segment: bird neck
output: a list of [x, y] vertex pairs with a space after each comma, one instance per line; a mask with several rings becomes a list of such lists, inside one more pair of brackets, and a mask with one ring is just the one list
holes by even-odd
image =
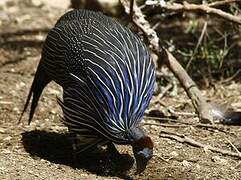
[[153, 143], [150, 137], [145, 135], [144, 131], [141, 128], [137, 127], [131, 130], [129, 134], [129, 138], [131, 139], [131, 144], [133, 148], [137, 150], [140, 149], [140, 150], [145, 148], [149, 148], [152, 149], [153, 147]]
[[132, 142], [132, 144], [131, 144], [134, 150], [135, 149], [137, 151], [139, 151], [145, 148], [153, 149], [153, 143], [150, 137], [148, 136], [146, 136], [142, 138]]

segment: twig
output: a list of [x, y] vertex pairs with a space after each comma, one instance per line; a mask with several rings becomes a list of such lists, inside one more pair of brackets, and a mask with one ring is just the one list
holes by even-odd
[[186, 116], [193, 117], [197, 117], [197, 114], [188, 112], [177, 112], [170, 108], [168, 110], [172, 115], [177, 116]]
[[204, 4], [199, 5], [195, 4], [190, 4], [184, 1], [184, 3], [183, 4], [175, 3], [172, 4], [168, 3], [164, 6], [157, 6], [160, 8], [166, 11], [177, 12], [186, 12], [184, 11], [191, 12], [202, 12], [207, 14], [211, 14], [222, 18], [234, 23], [240, 24], [241, 26], [241, 18], [237, 16], [235, 16], [229, 13], [223, 11], [219, 9], [214, 8]]
[[232, 3], [236, 2], [240, 2], [240, 0], [221, 0], [223, 1], [220, 0], [218, 1], [217, 1], [207, 4], [209, 7], [215, 7], [223, 5]]
[[200, 45], [203, 39], [205, 33], [207, 29], [207, 21], [205, 21], [201, 34], [198, 40], [198, 42], [191, 57], [188, 62], [186, 66], [186, 70], [188, 70], [190, 65], [191, 65], [192, 61], [193, 61], [194, 57], [195, 56]]
[[153, 102], [154, 104], [160, 101], [163, 97], [173, 86], [174, 85], [170, 83], [162, 90], [161, 94], [160, 92], [159, 94]]
[[224, 58], [225, 60], [225, 55], [227, 55], [227, 53], [225, 53], [227, 48], [227, 34], [225, 31], [224, 38], [224, 46], [222, 55], [220, 61], [219, 65], [219, 69], [223, 66]]
[[180, 124], [174, 124], [158, 123], [149, 123], [145, 122], [145, 123], [142, 124], [145, 125], [150, 125], [164, 127], [175, 128], [188, 127], [192, 126], [193, 127], [202, 128], [206, 128], [210, 129], [217, 130], [226, 134], [230, 134], [235, 136], [237, 135], [230, 132], [226, 131], [215, 125], [205, 124], [201, 123], [193, 124], [195, 123], [190, 123], [176, 122]]
[[241, 161], [239, 161], [234, 168], [235, 169], [239, 168], [241, 164]]
[[[170, 118], [166, 117], [163, 118], [159, 117], [146, 116], [143, 118], [147, 119], [159, 121], [159, 122], [164, 121], [176, 122], [180, 122], [178, 121], [175, 119]], [[181, 123], [185, 124], [189, 124], [190, 123], [182, 122]]]
[[162, 157], [158, 156], [160, 155], [154, 154], [152, 155], [162, 160], [163, 161], [168, 162], [171, 158], [166, 159]]
[[134, 0], [130, 0], [130, 12], [129, 15], [131, 19], [133, 15], [133, 8]]
[[170, 156], [169, 158], [165, 158], [161, 157], [157, 154], [153, 154], [153, 156], [158, 158], [163, 161], [168, 163], [170, 160], [175, 160], [181, 162], [183, 162], [185, 160], [189, 162], [197, 162], [201, 160], [198, 159], [193, 159], [195, 158], [187, 159], [185, 157], [185, 159], [177, 157], [178, 156]]
[[235, 78], [240, 74], [241, 70], [240, 68], [239, 70], [238, 70], [230, 77], [223, 80], [219, 82], [220, 84], [223, 83], [228, 82], [234, 79]]
[[219, 148], [213, 147], [209, 145], [202, 144], [202, 143], [195, 140], [182, 134], [176, 134], [178, 133], [162, 130], [160, 134], [160, 137], [166, 138], [173, 139], [177, 141], [182, 143], [186, 143], [195, 147], [198, 147], [213, 151], [213, 152], [217, 152], [223, 154], [223, 155], [227, 155], [235, 157], [239, 157], [237, 158], [241, 159], [241, 155], [238, 153], [233, 152], [226, 150], [221, 149]]
[[0, 104], [7, 105], [13, 104], [13, 102], [7, 101], [0, 101]]
[[[159, 39], [156, 33], [151, 27], [148, 21], [146, 21], [144, 16], [140, 9], [141, 8], [138, 8], [135, 0], [133, 0], [133, 16], [132, 20], [135, 25], [143, 32], [148, 39], [149, 43], [152, 47], [151, 48], [156, 51], [160, 51], [159, 40]], [[120, 0], [120, 1], [125, 9], [126, 13], [130, 14], [130, 8], [129, 10], [130, 4], [131, 3], [127, 0]]]
[[227, 140], [234, 150], [241, 156], [241, 153], [233, 143], [228, 139]]
[[156, 126], [166, 127], [175, 128], [186, 127], [189, 125], [183, 124], [178, 124], [180, 125], [172, 124], [158, 123], [145, 123], [147, 122], [143, 123], [143, 125], [146, 125], [153, 126], [151, 125]]

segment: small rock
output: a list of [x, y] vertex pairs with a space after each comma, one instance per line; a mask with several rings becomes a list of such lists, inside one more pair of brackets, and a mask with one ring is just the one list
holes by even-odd
[[179, 154], [175, 151], [173, 151], [169, 154], [173, 157], [177, 157]]
[[158, 5], [156, 4], [158, 4], [158, 0], [148, 0], [144, 3], [148, 6]]
[[1, 0], [0, 3], [0, 7], [3, 6], [5, 6], [7, 4], [8, 0]]
[[22, 24], [23, 22], [31, 19], [31, 16], [28, 14], [24, 14], [26, 15], [20, 16], [15, 18], [16, 23], [18, 24]]
[[37, 35], [35, 36], [36, 40], [43, 41], [45, 40], [45, 36], [38, 34], [40, 35]]
[[18, 107], [14, 107], [13, 110], [15, 112], [20, 113], [20, 111]]
[[10, 69], [11, 72], [15, 72], [15, 69], [13, 68]]
[[177, 146], [176, 144], [175, 149], [182, 149], [182, 146], [178, 145]]
[[0, 129], [0, 133], [5, 133], [5, 129], [1, 128]]
[[218, 156], [213, 156], [211, 159], [212, 161], [217, 163], [220, 164], [227, 164], [227, 160], [225, 159], [223, 159]]
[[3, 141], [9, 141], [13, 138], [10, 136], [8, 136], [4, 138]]
[[7, 168], [4, 167], [0, 167], [0, 171], [3, 171]]
[[48, 89], [49, 94], [59, 95], [61, 93], [59, 91], [51, 88]]
[[12, 6], [7, 8], [8, 9], [8, 13], [11, 14], [15, 13], [19, 11], [19, 7], [15, 6]]
[[46, 162], [46, 160], [42, 159], [39, 160], [42, 162]]
[[53, 108], [50, 112], [52, 114], [56, 114], [56, 112]]
[[26, 84], [25, 83], [21, 81], [19, 85], [20, 87], [24, 87]]
[[10, 21], [10, 17], [9, 16], [6, 12], [2, 11], [0, 11], [0, 22], [5, 22]]
[[199, 164], [196, 164], [196, 168], [199, 170], [201, 168]]
[[45, 4], [47, 6], [55, 8], [66, 9], [70, 6], [70, 0], [61, 0], [61, 4], [59, 0], [42, 0], [43, 4]]
[[33, 0], [31, 1], [33, 6], [37, 7], [41, 7], [43, 4], [42, 0]]
[[207, 146], [206, 146], [203, 148], [205, 153], [210, 153], [209, 147]]
[[189, 162], [185, 160], [182, 161], [182, 166], [186, 167], [190, 167], [191, 166], [191, 162]]
[[5, 149], [1, 151], [3, 152], [1, 153], [7, 154], [11, 154], [13, 152], [7, 149]]

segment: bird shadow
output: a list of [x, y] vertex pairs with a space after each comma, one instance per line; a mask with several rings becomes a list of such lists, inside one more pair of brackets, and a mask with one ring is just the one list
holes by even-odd
[[72, 143], [71, 139], [70, 134], [67, 133], [61, 134], [53, 132], [42, 131], [38, 130], [27, 132], [22, 133], [22, 141], [25, 149], [32, 157], [37, 158], [44, 159], [56, 164], [62, 164], [67, 165], [75, 169], [75, 168], [80, 169], [84, 169], [90, 172], [100, 176], [113, 176], [125, 179], [133, 179], [127, 175], [127, 171], [133, 166], [133, 159], [130, 155], [126, 154], [121, 154], [121, 160], [112, 159], [108, 151], [95, 151], [94, 153], [88, 152], [83, 154], [79, 154], [75, 155], [72, 148]]

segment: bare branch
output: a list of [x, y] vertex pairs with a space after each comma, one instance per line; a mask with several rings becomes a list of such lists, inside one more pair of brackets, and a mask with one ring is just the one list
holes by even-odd
[[234, 150], [241, 156], [241, 153], [238, 149], [231, 141], [227, 139], [227, 140]]
[[202, 12], [207, 14], [211, 14], [222, 18], [234, 23], [240, 24], [241, 26], [241, 17], [235, 16], [229, 13], [223, 11], [219, 9], [214, 8], [204, 4], [199, 5], [195, 4], [190, 4], [184, 1], [184, 3], [183, 4], [175, 3], [172, 4], [168, 3], [164, 6], [159, 6], [157, 3], [156, 7], [157, 6], [162, 9], [166, 11], [175, 12]]
[[160, 101], [165, 95], [173, 86], [174, 85], [170, 83], [162, 90], [161, 94], [160, 92], [159, 94], [153, 102], [154, 104]]
[[129, 14], [132, 19], [133, 13], [133, 8], [134, 0], [130, 0], [130, 10]]
[[[152, 49], [156, 52], [160, 51], [159, 43], [159, 39], [156, 33], [151, 27], [148, 21], [146, 21], [144, 16], [140, 9], [141, 8], [138, 8], [135, 0], [133, 2], [133, 13], [132, 20], [135, 24], [145, 35], [148, 39]], [[120, 1], [124, 7], [126, 12], [127, 13], [129, 14], [130, 12], [130, 8], [129, 10], [130, 4], [131, 3], [127, 0], [120, 0]]]
[[165, 49], [164, 50], [162, 53], [162, 59], [163, 59], [165, 63], [169, 68], [175, 75], [179, 80], [179, 81], [182, 85], [190, 99], [191, 99], [194, 106], [199, 115], [200, 121], [203, 122], [213, 123], [213, 117], [212, 110], [212, 106], [206, 102], [206, 99], [202, 96], [201, 92], [198, 88], [195, 83], [190, 77], [184, 69], [178, 62], [172, 54]]
[[232, 3], [237, 2], [241, 2], [240, 0], [223, 0], [221, 1], [219, 0], [208, 4], [209, 7], [215, 7], [223, 5]]

